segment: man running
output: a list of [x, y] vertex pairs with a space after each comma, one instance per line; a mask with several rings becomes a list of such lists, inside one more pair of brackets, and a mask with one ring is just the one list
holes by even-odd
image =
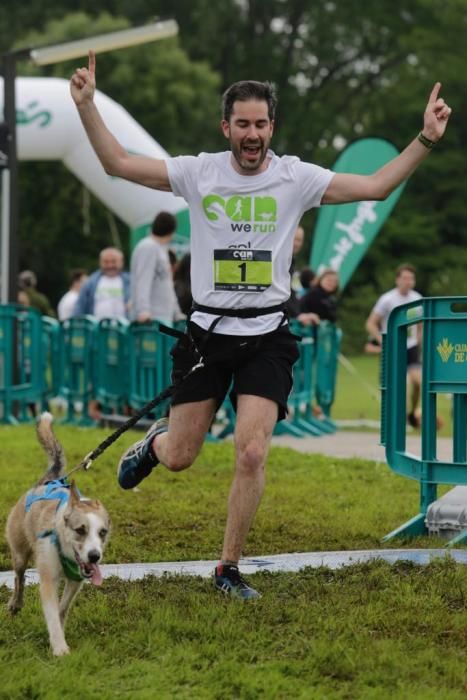
[[[366, 326], [372, 345], [381, 351], [382, 345], [382, 337], [387, 331], [389, 317], [394, 308], [399, 306], [422, 298], [421, 294], [415, 291], [416, 275], [415, 267], [408, 263], [403, 263], [396, 269], [395, 287], [379, 297], [366, 321]], [[421, 323], [407, 327], [407, 376], [410, 387], [410, 395], [407, 419], [409, 424], [415, 428], [420, 428], [420, 416], [418, 411], [421, 389], [422, 377], [420, 360], [421, 340]]]
[[231, 149], [220, 153], [183, 156], [161, 160], [128, 153], [107, 129], [93, 101], [95, 86], [95, 54], [89, 51], [89, 66], [77, 69], [71, 80], [71, 93], [92, 146], [108, 174], [183, 196], [190, 207], [191, 231], [191, 276], [194, 307], [187, 333], [173, 351], [173, 375], [178, 378], [203, 357], [206, 365], [180, 384], [173, 397], [169, 419], [156, 422], [144, 438], [128, 449], [119, 463], [118, 480], [122, 488], [133, 488], [160, 463], [173, 472], [189, 468], [198, 454], [214, 416], [233, 380], [232, 399], [238, 411], [235, 432], [235, 472], [230, 492], [222, 556], [214, 574], [215, 586], [226, 594], [245, 599], [260, 597], [239, 573], [238, 562], [264, 489], [265, 465], [274, 425], [286, 415], [287, 400], [292, 384], [292, 366], [298, 356], [295, 339], [288, 330], [283, 310], [290, 293], [290, 269], [294, 233], [304, 212], [321, 204], [384, 199], [416, 169], [445, 131], [451, 110], [439, 96], [440, 82], [434, 85], [425, 111], [423, 129], [401, 154], [372, 175], [337, 174], [293, 156], [278, 157], [269, 147], [273, 133], [276, 99], [272, 84], [248, 80], [235, 83], [223, 94], [221, 127]]

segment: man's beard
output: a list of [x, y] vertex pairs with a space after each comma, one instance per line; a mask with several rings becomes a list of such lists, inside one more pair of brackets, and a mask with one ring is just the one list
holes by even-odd
[[[231, 151], [236, 161], [241, 168], [241, 169], [253, 172], [257, 171], [263, 163], [267, 154], [270, 141], [266, 142], [260, 139], [259, 140], [252, 142], [245, 140], [238, 145], [233, 143], [231, 139], [230, 141]], [[250, 160], [245, 155], [244, 148], [249, 146], [258, 148], [256, 158]]]

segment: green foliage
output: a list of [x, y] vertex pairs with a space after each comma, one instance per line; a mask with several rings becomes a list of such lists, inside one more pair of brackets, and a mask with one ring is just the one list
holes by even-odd
[[[53, 3], [31, 0], [26, 8], [7, 2], [0, 19], [0, 47], [55, 42], [151, 21], [156, 16], [174, 16], [180, 27], [179, 41], [167, 41], [98, 57], [98, 86], [119, 101], [173, 154], [223, 147], [218, 128], [219, 92], [233, 81], [247, 77], [274, 81], [280, 96], [274, 147], [278, 153], [286, 152], [331, 167], [342, 144], [361, 136], [375, 135], [389, 139], [401, 150], [420, 130], [425, 102], [435, 80], [443, 81], [443, 93], [454, 110], [446, 137], [410, 180], [401, 199], [345, 292], [341, 310], [341, 323], [353, 346], [361, 346], [364, 320], [371, 307], [363, 308], [362, 297], [376, 297], [392, 285], [394, 267], [405, 258], [416, 264], [420, 291], [425, 294], [464, 293], [465, 286], [461, 273], [467, 262], [467, 201], [464, 194], [465, 170], [464, 145], [467, 139], [465, 76], [467, 49], [464, 34], [467, 0], [407, 0], [403, 5], [386, 2], [363, 4], [356, 0], [338, 0], [326, 3], [307, 3], [300, 0], [258, 2], [254, 0], [226, 0], [214, 8], [209, 0], [155, 0], [149, 5], [141, 0], [106, 0], [97, 5], [89, 0], [57, 0]], [[68, 175], [56, 174], [54, 200], [43, 200], [40, 207], [31, 192], [45, 174], [30, 164], [21, 167], [21, 241], [36, 235], [59, 242], [64, 234], [41, 225], [37, 235], [34, 222], [47, 218], [40, 213], [50, 209], [52, 218], [71, 221], [66, 194], [62, 202], [61, 186], [73, 190], [77, 227], [82, 229], [82, 219], [76, 203], [81, 201], [80, 186], [67, 182]], [[102, 239], [109, 236], [108, 218], [99, 203], [92, 203], [92, 240], [96, 254]], [[70, 267], [75, 254], [80, 257], [82, 237], [73, 230], [69, 254], [63, 255], [63, 266]], [[63, 291], [65, 270], [60, 270], [46, 289], [53, 300]], [[35, 70], [42, 75], [70, 75], [73, 65]], [[37, 265], [44, 269], [57, 248], [38, 249]], [[314, 215], [305, 216], [309, 248]], [[27, 245], [21, 264], [32, 266]], [[32, 69], [21, 64], [21, 74]], [[118, 229], [125, 243], [124, 226]]]
[[[178, 152], [198, 152], [200, 142], [206, 148], [217, 140], [219, 79], [206, 63], [191, 61], [175, 39], [99, 56], [97, 71], [98, 88], [119, 102], [125, 94], [124, 105], [156, 140], [174, 154]], [[113, 217], [97, 199], [86, 192], [76, 179], [59, 163], [31, 163], [20, 164], [20, 264], [23, 269], [33, 267], [38, 276], [39, 286], [55, 303], [68, 286], [67, 272], [73, 267], [83, 267], [92, 272], [97, 266], [98, 251], [107, 245], [117, 245], [129, 252], [128, 230], [121, 222], [116, 222]], [[65, 42], [86, 35], [92, 25], [92, 35], [126, 28], [129, 24], [128, 19], [111, 17], [107, 12], [93, 18], [81, 12], [48, 23], [43, 31], [33, 30], [21, 40], [20, 45], [34, 46]], [[70, 77], [77, 61], [50, 66], [45, 72], [56, 77]], [[37, 75], [44, 70], [22, 62], [17, 69], [19, 74]], [[189, 128], [185, 127], [189, 114]]]

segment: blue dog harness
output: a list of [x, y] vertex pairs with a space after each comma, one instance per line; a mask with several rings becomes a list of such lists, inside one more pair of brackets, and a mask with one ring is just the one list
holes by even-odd
[[[65, 478], [48, 481], [45, 490], [41, 494], [35, 493], [35, 489], [31, 489], [26, 496], [25, 509], [27, 513], [35, 502], [47, 500], [57, 500], [57, 511], [68, 503], [70, 495], [70, 485]], [[63, 554], [57, 534], [54, 528], [40, 532], [36, 538], [45, 538], [50, 537], [50, 541], [57, 549], [64, 574], [68, 579], [80, 582], [85, 578], [81, 573], [80, 567], [76, 561], [67, 557]]]
[[43, 493], [37, 494], [33, 488], [26, 495], [25, 511], [28, 512], [33, 504], [38, 501], [47, 500], [57, 500], [57, 511], [68, 502], [70, 494], [70, 484], [67, 483], [65, 478], [61, 479], [58, 479], [47, 482], [46, 487]]

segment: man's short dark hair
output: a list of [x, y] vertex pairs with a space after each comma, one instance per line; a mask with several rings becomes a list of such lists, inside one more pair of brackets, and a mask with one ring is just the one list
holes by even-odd
[[234, 103], [237, 101], [247, 101], [251, 100], [266, 101], [268, 108], [268, 114], [270, 121], [274, 120], [277, 103], [277, 98], [273, 84], [269, 82], [249, 81], [240, 81], [233, 84], [224, 92], [222, 100], [222, 118], [226, 121], [230, 121], [233, 110]]
[[172, 234], [176, 230], [177, 224], [175, 216], [168, 212], [161, 211], [155, 218], [152, 225], [152, 233], [157, 236], [162, 237]]
[[396, 279], [400, 276], [402, 272], [407, 271], [408, 271], [416, 275], [416, 268], [410, 263], [402, 263], [397, 267], [396, 272]]
[[73, 284], [78, 281], [84, 276], [88, 273], [82, 268], [75, 268], [77, 269], [72, 269], [69, 274], [70, 285], [71, 284]]
[[316, 275], [314, 271], [310, 267], [306, 267], [301, 270], [300, 275], [300, 281], [302, 288], [308, 290], [310, 287], [312, 282]]

